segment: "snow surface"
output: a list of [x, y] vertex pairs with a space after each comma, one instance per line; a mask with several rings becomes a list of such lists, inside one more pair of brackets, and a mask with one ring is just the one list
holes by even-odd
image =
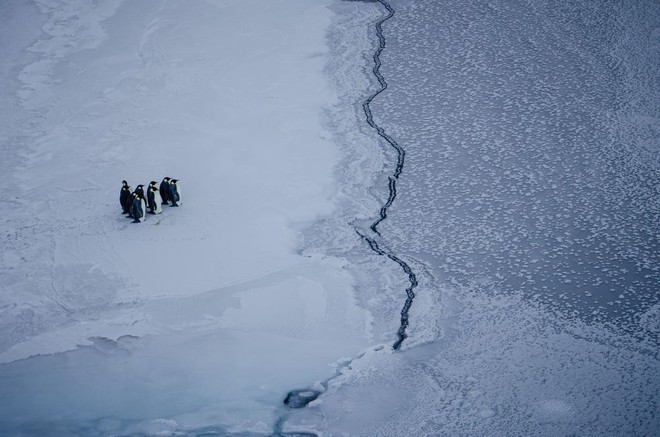
[[[301, 433], [324, 435], [652, 435], [660, 433], [658, 238], [658, 60], [660, 11], [653, 2], [594, 3], [589, 1], [478, 1], [465, 4], [441, 0], [391, 1], [396, 14], [385, 23], [381, 71], [389, 86], [371, 105], [375, 121], [406, 149], [406, 165], [397, 186], [397, 197], [377, 235], [368, 230], [386, 200], [396, 154], [366, 123], [362, 103], [379, 88], [373, 73], [377, 21], [386, 15], [382, 2], [330, 0], [221, 0], [192, 2], [164, 0], [86, 2], [38, 0], [0, 4], [0, 151], [4, 185], [0, 285], [0, 396], [0, 433], [10, 435], [261, 435]], [[181, 179], [184, 204], [134, 225], [122, 215], [118, 200], [122, 178], [133, 186], [166, 176]], [[370, 249], [355, 230], [375, 238], [380, 247], [407, 263], [419, 280], [403, 350], [392, 351], [408, 280], [400, 265]], [[305, 408], [289, 409], [282, 403], [291, 389], [322, 394]]]
[[[4, 183], [0, 362], [2, 398], [13, 400], [0, 410], [3, 430], [38, 434], [73, 428], [82, 433], [146, 433], [217, 424], [229, 430], [269, 432], [286, 392], [332, 375], [335, 361], [355, 354], [374, 342], [367, 312], [355, 305], [355, 281], [342, 258], [299, 252], [299, 232], [307, 223], [336, 209], [340, 194], [332, 174], [341, 157], [322, 122], [322, 110], [337, 102], [336, 92], [322, 72], [329, 58], [325, 35], [332, 18], [328, 0], [253, 0], [204, 2], [158, 1], [56, 2], [41, 0], [34, 3], [4, 2], [1, 8], [2, 57], [2, 166]], [[136, 225], [121, 214], [118, 198], [122, 178], [134, 187], [168, 176], [180, 179], [185, 197], [181, 208], [164, 207], [163, 213]]]

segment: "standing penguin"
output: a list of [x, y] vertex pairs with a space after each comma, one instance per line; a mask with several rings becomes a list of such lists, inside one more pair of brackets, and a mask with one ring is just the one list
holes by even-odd
[[181, 202], [181, 194], [177, 179], [171, 179], [170, 182], [169, 187], [170, 185], [170, 191], [169, 196], [170, 194], [171, 207], [178, 207]]
[[138, 193], [142, 198], [145, 198], [144, 186], [145, 185], [141, 184], [137, 186], [134, 192]]
[[130, 208], [127, 203], [127, 201], [129, 198], [131, 194], [130, 187], [125, 179], [122, 182], [122, 188], [121, 188], [119, 200], [123, 211], [123, 214], [128, 214], [130, 209]]
[[134, 218], [133, 223], [140, 223], [144, 221], [145, 217], [146, 207], [144, 198], [137, 191], [132, 194], [133, 200], [131, 211], [133, 218]]
[[170, 203], [170, 196], [169, 198], [170, 192], [170, 178], [165, 176], [160, 184], [160, 185], [159, 189], [162, 202], [162, 204], [166, 205]]
[[159, 214], [162, 212], [161, 205], [161, 200], [159, 194], [159, 189], [156, 185], [157, 181], [151, 181], [149, 186], [147, 190], [147, 205], [149, 210], [148, 212], [152, 214]]
[[128, 194], [125, 199], [123, 206], [123, 208], [126, 212], [127, 213], [129, 218], [133, 218], [132, 213], [133, 195], [134, 194], [130, 192], [131, 187], [127, 185], [126, 187], [128, 192]]

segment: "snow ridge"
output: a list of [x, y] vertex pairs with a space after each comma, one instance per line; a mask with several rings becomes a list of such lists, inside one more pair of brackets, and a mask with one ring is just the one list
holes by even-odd
[[[375, 27], [379, 45], [373, 56], [374, 62], [373, 72], [380, 85], [379, 89], [365, 99], [362, 106], [365, 114], [367, 123], [397, 152], [397, 162], [393, 173], [389, 178], [389, 195], [385, 204], [381, 207], [378, 219], [371, 224], [370, 229], [380, 238], [382, 236], [376, 227], [387, 218], [387, 212], [397, 197], [396, 183], [403, 170], [405, 158], [405, 150], [375, 122], [370, 106], [371, 102], [387, 88], [388, 84], [380, 71], [381, 63], [380, 56], [385, 47], [386, 43], [382, 27], [385, 22], [394, 16], [395, 11], [386, 0], [378, 0], [386, 9], [388, 14], [376, 22]], [[410, 284], [406, 289], [406, 299], [401, 312], [400, 326], [397, 332], [397, 340], [393, 345], [393, 349], [398, 350], [406, 337], [406, 329], [409, 323], [409, 312], [415, 296], [414, 290], [418, 282], [415, 274], [407, 263], [392, 253], [381, 248], [374, 238], [368, 236], [361, 229], [355, 228], [358, 235], [367, 242], [372, 250], [379, 255], [387, 257], [398, 264], [408, 276]]]

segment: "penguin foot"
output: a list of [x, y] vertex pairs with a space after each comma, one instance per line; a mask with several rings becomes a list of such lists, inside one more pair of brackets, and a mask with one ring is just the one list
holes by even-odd
[[170, 207], [179, 207], [179, 205], [177, 204], [174, 204], [170, 205]]
[[141, 221], [136, 219], [131, 222], [133, 223], [141, 223]]

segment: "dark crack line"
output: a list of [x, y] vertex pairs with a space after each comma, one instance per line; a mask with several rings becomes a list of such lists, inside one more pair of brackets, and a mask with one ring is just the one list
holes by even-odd
[[363, 110], [366, 116], [366, 121], [378, 134], [382, 138], [397, 151], [397, 162], [394, 173], [389, 178], [389, 194], [387, 202], [381, 207], [380, 216], [371, 226], [371, 230], [380, 236], [377, 226], [387, 217], [387, 211], [394, 201], [396, 197], [396, 182], [403, 171], [405, 156], [405, 150], [375, 122], [373, 116], [370, 105], [375, 98], [387, 89], [388, 85], [384, 77], [380, 72], [381, 63], [380, 56], [386, 45], [386, 41], [382, 29], [382, 24], [394, 16], [395, 12], [393, 8], [385, 0], [378, 0], [386, 9], [388, 14], [379, 20], [375, 26], [379, 44], [373, 56], [374, 64], [372, 71], [380, 84], [380, 88], [371, 95], [365, 99], [362, 105]]
[[[380, 57], [386, 45], [386, 41], [382, 27], [385, 22], [394, 16], [395, 11], [386, 0], [378, 0], [380, 4], [384, 6], [388, 13], [376, 23], [375, 28], [379, 44], [373, 56], [374, 64], [372, 71], [381, 87], [363, 101], [362, 105], [368, 125], [397, 152], [397, 162], [393, 174], [389, 176], [388, 188], [389, 192], [388, 199], [379, 211], [379, 217], [371, 224], [370, 228], [378, 237], [382, 237], [377, 228], [379, 224], [385, 220], [389, 209], [397, 197], [397, 182], [404, 168], [405, 156], [405, 150], [389, 135], [374, 120], [370, 105], [375, 98], [387, 89], [388, 85], [380, 70], [382, 64]], [[359, 236], [367, 242], [371, 249], [379, 255], [387, 257], [399, 265], [408, 276], [410, 284], [406, 289], [406, 299], [400, 314], [400, 326], [397, 333], [398, 340], [393, 344], [393, 349], [398, 350], [406, 337], [406, 332], [409, 322], [409, 312], [415, 296], [414, 290], [418, 284], [417, 277], [408, 264], [394, 254], [381, 248], [377, 243], [376, 239], [368, 236], [358, 228], [355, 229]]]
[[392, 345], [393, 349], [398, 350], [407, 336], [406, 329], [409, 324], [409, 311], [415, 297], [414, 288], [416, 288], [418, 284], [417, 278], [415, 274], [407, 263], [399, 258], [395, 255], [380, 248], [376, 240], [364, 234], [359, 229], [355, 229], [359, 236], [366, 241], [372, 250], [379, 255], [385, 256], [399, 265], [408, 276], [410, 284], [406, 289], [406, 299], [403, 307], [400, 313], [400, 325], [397, 334], [397, 341]]
[[[380, 56], [385, 47], [386, 43], [382, 28], [383, 23], [393, 17], [395, 10], [384, 0], [377, 0], [387, 11], [387, 15], [376, 22], [375, 27], [379, 44], [373, 56], [374, 66], [372, 71], [380, 84], [380, 88], [364, 100], [362, 105], [366, 118], [367, 123], [397, 152], [397, 162], [393, 174], [388, 177], [389, 197], [379, 212], [379, 217], [369, 227], [374, 234], [382, 238], [377, 228], [380, 223], [387, 218], [387, 213], [397, 196], [396, 183], [403, 171], [405, 156], [405, 150], [375, 122], [370, 106], [371, 102], [386, 89], [388, 85], [380, 71], [381, 63]], [[364, 352], [357, 357], [341, 364], [332, 376], [321, 382], [314, 388], [298, 389], [290, 391], [283, 401], [283, 410], [275, 423], [271, 437], [305, 436], [314, 437], [318, 434], [311, 432], [284, 432], [283, 429], [291, 410], [305, 407], [328, 389], [330, 382], [341, 375], [343, 370], [351, 367], [354, 360], [363, 358]], [[417, 277], [408, 264], [393, 253], [380, 247], [376, 239], [368, 235], [360, 228], [356, 226], [355, 231], [369, 246], [372, 251], [381, 256], [385, 256], [400, 266], [408, 276], [410, 284], [406, 289], [406, 299], [401, 312], [400, 326], [397, 332], [397, 340], [392, 346], [394, 350], [398, 350], [407, 336], [406, 332], [409, 322], [409, 312], [415, 296], [414, 290], [418, 285]], [[382, 350], [382, 345], [372, 350], [377, 351]]]

